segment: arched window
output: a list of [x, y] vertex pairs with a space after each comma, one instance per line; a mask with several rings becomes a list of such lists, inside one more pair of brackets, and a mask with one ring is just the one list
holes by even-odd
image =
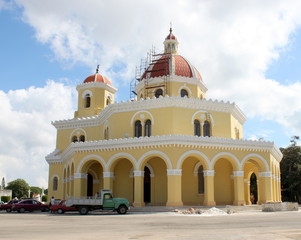
[[111, 103], [111, 99], [109, 95], [107, 98], [106, 105], [112, 104]]
[[163, 90], [161, 89], [157, 89], [155, 93], [155, 97], [158, 98], [161, 96], [163, 96]]
[[239, 139], [240, 138], [239, 129], [235, 128], [235, 135], [236, 139]]
[[78, 140], [77, 136], [73, 136], [72, 138], [72, 142], [75, 142], [73, 143], [78, 142]]
[[108, 140], [109, 138], [109, 129], [110, 128], [106, 127], [104, 133], [104, 139]]
[[86, 94], [85, 97], [85, 108], [89, 108], [91, 104], [91, 99], [90, 94]]
[[198, 169], [198, 193], [200, 194], [204, 194], [204, 175], [203, 166], [200, 166]]
[[58, 179], [59, 178], [55, 177], [53, 179], [53, 191], [57, 191], [58, 187]]
[[151, 120], [147, 120], [145, 123], [145, 136], [146, 136], [150, 137], [151, 135]]
[[183, 97], [187, 96], [188, 98], [188, 94], [187, 90], [183, 89], [181, 89], [181, 97]]
[[80, 137], [80, 142], [85, 142], [85, 137], [86, 136], [82, 135]]
[[210, 124], [207, 120], [204, 122], [203, 129], [204, 136], [206, 136], [210, 137], [211, 135], [210, 128]]
[[134, 135], [135, 137], [139, 137], [142, 136], [142, 127], [140, 119], [139, 121], [138, 119], [135, 123]]
[[198, 120], [194, 120], [194, 135], [197, 136], [201, 136], [201, 132], [200, 123]]

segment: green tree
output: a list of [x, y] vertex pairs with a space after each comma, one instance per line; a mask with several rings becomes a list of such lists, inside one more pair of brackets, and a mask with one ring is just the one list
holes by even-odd
[[40, 187], [31, 186], [30, 189], [30, 197], [34, 196], [32, 195], [35, 194], [40, 194], [41, 196], [42, 190]]
[[283, 155], [283, 158], [280, 164], [281, 172], [281, 178], [282, 198], [283, 201], [288, 201], [297, 202], [301, 203], [301, 147], [297, 145], [297, 140], [299, 140], [299, 136], [293, 136], [291, 142], [291, 143], [288, 147], [280, 149]]
[[30, 189], [29, 185], [28, 184], [25, 180], [21, 179], [17, 179], [8, 183], [6, 189], [10, 189], [12, 190], [12, 194], [13, 198], [15, 197], [19, 198], [24, 197], [28, 197], [28, 193]]

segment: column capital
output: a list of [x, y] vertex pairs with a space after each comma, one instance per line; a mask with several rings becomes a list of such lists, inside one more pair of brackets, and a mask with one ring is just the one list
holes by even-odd
[[134, 170], [134, 177], [144, 177], [144, 171], [136, 170]]
[[74, 175], [74, 179], [86, 179], [87, 178], [87, 174], [85, 173], [75, 173]]
[[244, 171], [233, 171], [233, 177], [243, 177], [244, 175]]
[[266, 171], [268, 172], [259, 172], [259, 177], [272, 177], [272, 172], [270, 171]]
[[103, 178], [113, 178], [114, 176], [114, 172], [103, 172]]
[[182, 174], [182, 169], [167, 169], [167, 175], [177, 175], [181, 176]]
[[215, 171], [213, 170], [205, 170], [203, 171], [204, 175], [205, 176], [215, 176]]

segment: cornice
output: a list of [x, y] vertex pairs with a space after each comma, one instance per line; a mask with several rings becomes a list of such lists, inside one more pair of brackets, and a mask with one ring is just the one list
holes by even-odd
[[263, 152], [270, 153], [279, 163], [282, 158], [282, 154], [273, 142], [256, 141], [252, 140], [220, 138], [212, 137], [204, 137], [181, 135], [164, 135], [162, 136], [157, 136], [134, 138], [128, 138], [104, 140], [96, 141], [71, 143], [60, 155], [59, 149], [45, 157], [49, 164], [59, 162], [64, 162], [77, 152], [92, 152], [115, 151], [138, 149], [149, 149], [163, 147], [181, 148], [179, 147], [198, 149], [208, 149], [228, 151], [242, 151]]
[[173, 107], [209, 111], [224, 112], [232, 114], [242, 125], [246, 121], [246, 117], [235, 103], [213, 100], [209, 99], [210, 100], [195, 98], [190, 98], [177, 96], [177, 97], [162, 96], [158, 98], [153, 97], [152, 99], [149, 98], [132, 101], [116, 103], [106, 106], [104, 110], [98, 115], [92, 116], [91, 117], [75, 118], [67, 120], [60, 120], [51, 123], [58, 129], [66, 129], [84, 127], [88, 127], [101, 125], [103, 123], [113, 114], [121, 112], [130, 112], [144, 110], [164, 108]]
[[77, 85], [76, 90], [78, 91], [84, 89], [96, 88], [100, 88], [108, 90], [110, 92], [115, 93], [117, 90], [118, 89], [112, 86], [107, 84], [108, 83], [96, 82], [87, 82], [89, 83], [84, 83]]

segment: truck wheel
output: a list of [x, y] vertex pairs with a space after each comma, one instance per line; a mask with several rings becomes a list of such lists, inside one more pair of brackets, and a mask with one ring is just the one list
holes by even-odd
[[82, 215], [86, 215], [89, 211], [88, 207], [80, 207], [79, 209], [79, 213]]
[[12, 211], [11, 208], [7, 208], [6, 211], [6, 212], [10, 213]]
[[57, 212], [59, 214], [63, 214], [65, 212], [61, 209], [58, 209]]
[[118, 213], [121, 214], [126, 214], [128, 209], [125, 205], [123, 205], [119, 206], [119, 208], [117, 210]]

